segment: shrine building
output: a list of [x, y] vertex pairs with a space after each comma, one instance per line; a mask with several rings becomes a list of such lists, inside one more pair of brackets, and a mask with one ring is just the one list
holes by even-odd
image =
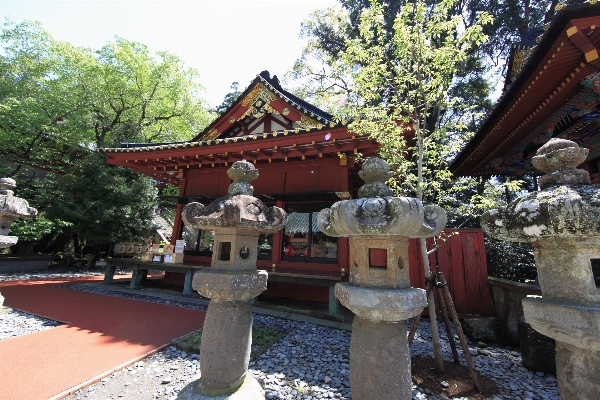
[[496, 175], [514, 176], [539, 175], [532, 165], [531, 160], [539, 148], [552, 138], [569, 139], [590, 150], [589, 155], [585, 163], [579, 167], [589, 171], [592, 183], [600, 183], [600, 5], [596, 1], [583, 4], [557, 4], [554, 19], [544, 27], [528, 31], [521, 41], [513, 46], [510, 56], [504, 91], [495, 107], [473, 138], [451, 164], [450, 169], [456, 176], [479, 176], [488, 177]]
[[[297, 276], [319, 277], [336, 276], [338, 280], [347, 278], [349, 252], [347, 239], [329, 237], [320, 232], [315, 219], [319, 211], [342, 199], [356, 198], [356, 192], [362, 181], [358, 178], [355, 157], [359, 153], [365, 156], [373, 156], [378, 147], [377, 143], [367, 137], [357, 136], [348, 132], [347, 121], [337, 121], [330, 114], [311, 105], [282, 88], [276, 76], [270, 77], [269, 71], [262, 71], [232, 105], [194, 139], [185, 142], [163, 143], [124, 144], [119, 148], [106, 148], [99, 150], [107, 155], [107, 164], [125, 166], [159, 181], [171, 183], [180, 188], [172, 240], [185, 239], [184, 263], [211, 265], [213, 234], [184, 226], [181, 217], [181, 208], [190, 201], [205, 204], [226, 194], [231, 181], [225, 173], [233, 162], [244, 159], [255, 164], [260, 176], [253, 183], [255, 196], [270, 206], [275, 205], [284, 209], [288, 214], [288, 223], [281, 232], [260, 236], [257, 267], [268, 271], [275, 278], [277, 271], [295, 271]], [[333, 291], [322, 285], [298, 285], [294, 279], [269, 282], [268, 290], [262, 295], [295, 298], [326, 302]], [[167, 272], [163, 281], [174, 283], [183, 283], [183, 274]]]

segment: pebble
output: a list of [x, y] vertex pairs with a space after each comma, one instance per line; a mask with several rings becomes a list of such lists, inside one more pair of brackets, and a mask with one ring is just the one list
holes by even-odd
[[15, 310], [0, 313], [0, 340], [12, 337], [15, 337], [54, 328], [62, 324], [56, 321], [51, 320]]
[[[350, 373], [349, 358], [350, 332], [311, 324], [254, 314], [254, 324], [277, 327], [289, 333], [250, 364], [250, 371], [264, 386], [266, 399], [304, 400], [325, 399], [350, 400], [351, 396], [349, 378]], [[529, 371], [521, 365], [521, 353], [515, 350], [481, 343], [469, 343], [471, 353], [483, 355], [472, 359], [479, 372], [495, 381], [502, 391], [492, 398], [498, 400], [512, 399], [559, 400], [556, 378], [551, 375]], [[149, 376], [156, 384], [149, 394], [152, 399], [176, 399], [180, 390], [199, 377], [199, 355], [184, 353], [170, 346], [125, 369], [114, 373], [110, 378], [103, 378], [101, 388], [108, 388], [117, 385], [125, 386], [118, 396], [128, 398], [126, 390], [138, 389], [136, 383], [139, 376]], [[54, 327], [59, 323], [15, 311], [0, 314], [0, 339]], [[412, 356], [432, 357], [431, 335], [428, 322], [422, 322], [411, 347]], [[164, 303], [160, 298], [152, 296], [150, 291], [133, 295], [79, 285], [69, 285], [70, 289], [155, 302]], [[91, 275], [83, 270], [68, 273], [0, 274], [0, 281], [11, 279], [44, 279], [52, 277], [86, 276]], [[442, 391], [449, 383], [441, 380], [439, 394], [413, 386], [412, 399], [448, 399]], [[107, 399], [96, 386], [91, 386], [73, 395], [90, 399]], [[451, 354], [444, 327], [441, 323], [439, 329], [442, 339], [443, 355], [448, 358]], [[169, 301], [174, 306], [199, 309], [204, 307], [185, 302], [186, 296], [182, 296], [182, 301]], [[458, 350], [462, 365], [466, 365], [460, 346]], [[1, 336], [10, 330], [11, 336]], [[137, 375], [129, 374], [137, 371]]]

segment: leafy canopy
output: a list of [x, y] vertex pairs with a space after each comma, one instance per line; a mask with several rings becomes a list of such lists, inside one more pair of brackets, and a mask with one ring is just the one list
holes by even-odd
[[412, 2], [403, 6], [395, 18], [391, 35], [386, 28], [385, 7], [374, 1], [361, 13], [358, 37], [348, 40], [334, 68], [351, 82], [353, 95], [341, 111], [354, 121], [350, 126], [351, 131], [373, 137], [381, 144], [380, 155], [389, 162], [396, 174], [394, 183], [397, 193], [416, 196], [429, 202], [444, 203], [457, 188], [447, 168], [447, 162], [469, 135], [465, 134], [470, 124], [470, 111], [473, 107], [452, 96], [450, 91], [462, 65], [486, 39], [482, 27], [493, 20], [489, 14], [481, 13], [477, 24], [466, 27], [461, 16], [452, 13], [456, 1], [446, 0], [432, 6], [423, 1]]
[[213, 117], [206, 103], [200, 96], [204, 90], [198, 81], [198, 71], [186, 67], [178, 57], [166, 52], [151, 53], [144, 44], [118, 38], [97, 51], [57, 41], [37, 23], [24, 22], [19, 24], [6, 23], [0, 33], [0, 42], [3, 49], [0, 59], [0, 161], [62, 170], [74, 158], [85, 157], [86, 149], [118, 146], [120, 142], [148, 142], [186, 140], [198, 134]]

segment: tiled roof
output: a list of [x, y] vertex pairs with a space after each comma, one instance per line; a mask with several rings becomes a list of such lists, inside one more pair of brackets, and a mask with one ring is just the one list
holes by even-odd
[[[153, 143], [122, 143], [120, 148], [102, 148], [97, 150], [106, 153], [137, 151], [152, 151], [202, 146], [209, 146], [244, 141], [250, 141], [274, 138], [274, 137], [305, 133], [316, 130], [345, 127], [349, 121], [343, 120], [338, 122], [334, 121], [334, 116], [308, 103], [282, 88], [276, 76], [270, 77], [269, 71], [263, 71], [258, 75], [231, 106], [211, 123], [204, 131], [189, 141]], [[263, 133], [224, 138], [209, 138], [203, 139], [223, 117], [227, 113], [241, 102], [258, 84], [262, 84], [275, 95], [308, 117], [316, 122], [315, 126], [309, 126], [301, 128], [287, 129]]]

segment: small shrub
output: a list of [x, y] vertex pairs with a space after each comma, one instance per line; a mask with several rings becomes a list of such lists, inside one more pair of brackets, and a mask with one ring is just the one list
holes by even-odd
[[537, 277], [537, 270], [535, 264], [533, 249], [530, 243], [520, 243], [497, 240], [486, 237], [485, 242], [486, 256], [488, 268], [488, 275], [520, 282], [532, 282]]
[[198, 332], [194, 332], [188, 335], [184, 338], [184, 341], [193, 345], [198, 344], [201, 342], [202, 336], [202, 332], [200, 331], [196, 331]]
[[277, 329], [272, 327], [258, 326], [254, 326], [252, 333], [252, 341], [253, 345], [261, 346], [270, 343], [277, 338], [281, 331]]

